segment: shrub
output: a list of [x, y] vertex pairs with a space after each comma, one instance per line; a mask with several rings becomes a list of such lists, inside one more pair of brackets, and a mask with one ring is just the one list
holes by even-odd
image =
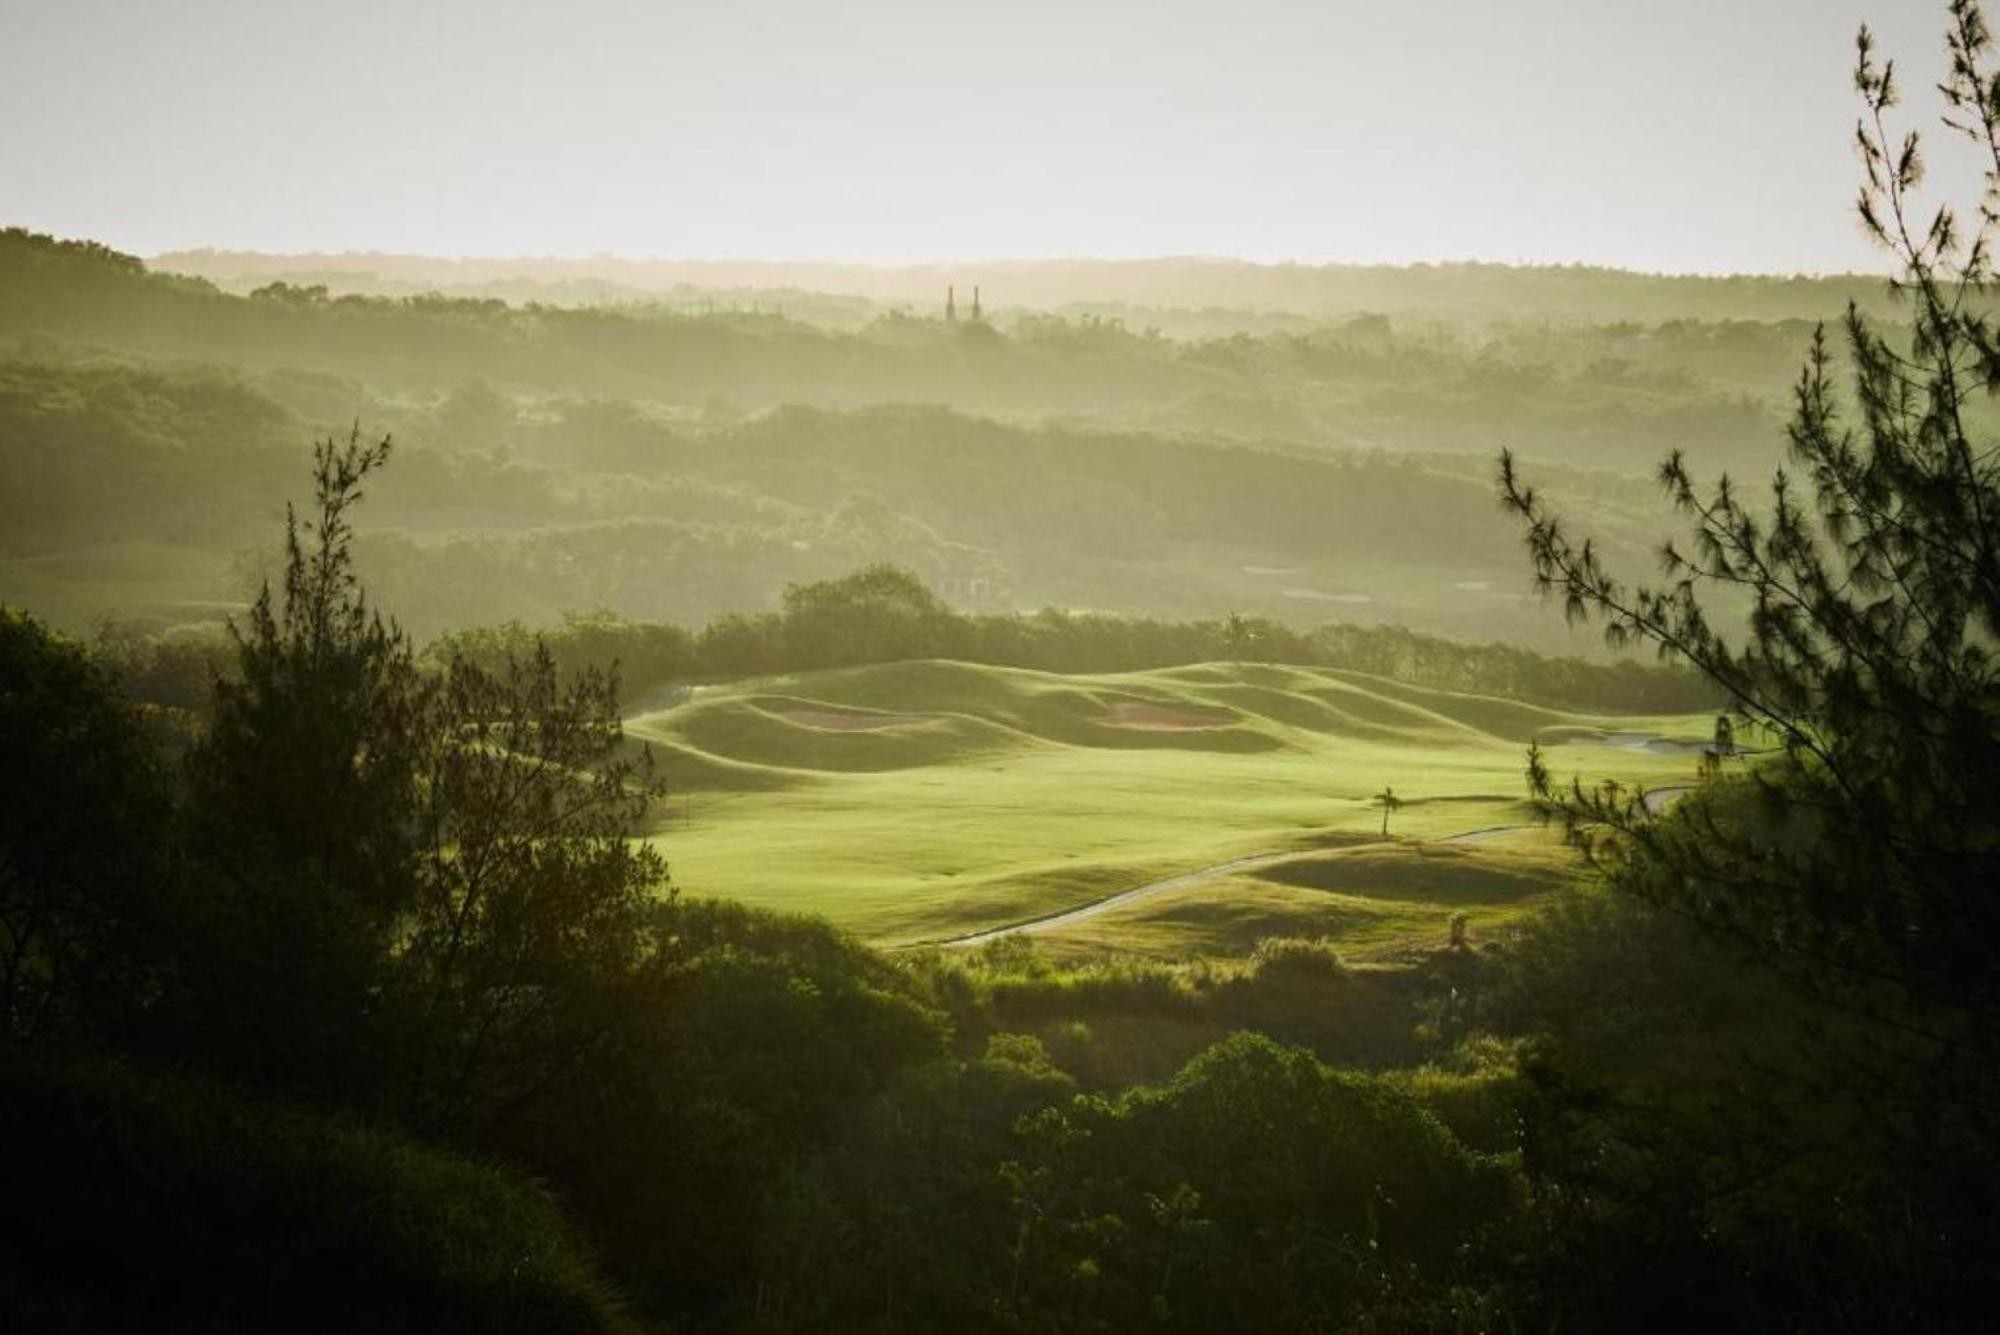
[[1283, 984], [1292, 983], [1325, 983], [1345, 979], [1347, 972], [1330, 938], [1268, 938], [1259, 942], [1253, 954], [1254, 975], [1259, 982]]
[[0, 1136], [18, 1152], [8, 1171], [0, 1263], [0, 1325], [19, 1330], [596, 1331], [624, 1328], [618, 1305], [548, 1195], [519, 1176], [448, 1156], [348, 1118], [240, 1094], [221, 1085], [96, 1064], [0, 1066]]

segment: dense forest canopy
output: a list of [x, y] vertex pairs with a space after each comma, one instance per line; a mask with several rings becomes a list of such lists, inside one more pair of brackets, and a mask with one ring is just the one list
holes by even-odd
[[360, 299], [277, 283], [240, 297], [90, 245], [13, 230], [0, 237], [0, 410], [9, 517], [0, 587], [74, 626], [135, 615], [181, 619], [243, 597], [244, 572], [268, 563], [251, 536], [282, 500], [281, 476], [299, 438], [364, 420], [413, 448], [367, 521], [365, 564], [420, 634], [504, 619], [550, 622], [569, 609], [686, 620], [771, 606], [787, 582], [835, 576], [879, 560], [908, 566], [968, 610], [1075, 608], [1199, 617], [1230, 606], [1299, 624], [1339, 618], [1592, 653], [1545, 623], [1523, 621], [1508, 529], [1486, 492], [1484, 452], [1510, 441], [1563, 470], [1560, 487], [1602, 516], [1616, 550], [1638, 554], [1654, 542], [1661, 511], [1636, 474], [1662, 449], [1692, 440], [1753, 468], [1772, 455], [1781, 374], [1807, 336], [1803, 323], [1510, 324], [1487, 331], [1361, 316], [1300, 331], [1173, 339], [1093, 317], [1025, 316], [1006, 327], [887, 314], [844, 333], [769, 314], [680, 312], [660, 307], [566, 309], [432, 296]]
[[[1030, 310], [1013, 320], [945, 323], [941, 309], [889, 310], [853, 331], [827, 330], [771, 311], [683, 310], [660, 304], [573, 308], [421, 293], [394, 298], [331, 294], [323, 285], [269, 284], [235, 298], [205, 281], [146, 271], [133, 259], [12, 229], [0, 249], [9, 280], [0, 333], [43, 332], [90, 344], [345, 373], [398, 390], [482, 378], [518, 392], [573, 393], [755, 410], [783, 403], [939, 402], [981, 413], [1062, 417], [1303, 442], [1483, 451], [1493, 430], [1528, 426], [1592, 462], [1640, 463], [1670, 435], [1729, 428], [1732, 413], [1771, 395], [1772, 377], [1797, 357], [1813, 317], [1830, 318], [1842, 308], [1838, 292], [1821, 292], [1804, 310], [1759, 318], [1554, 321], [1528, 307], [1491, 326], [1363, 309], [1261, 334], [1227, 330], [1176, 338], [1124, 318]], [[1737, 422], [1734, 444], [1749, 447], [1753, 431]]]

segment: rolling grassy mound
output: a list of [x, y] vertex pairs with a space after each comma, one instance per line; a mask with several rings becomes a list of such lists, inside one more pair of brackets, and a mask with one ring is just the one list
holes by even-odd
[[[653, 745], [672, 793], [653, 829], [684, 891], [821, 914], [880, 944], [935, 940], [1055, 914], [1160, 879], [1248, 854], [1313, 850], [1380, 832], [1371, 797], [1389, 783], [1407, 804], [1390, 823], [1397, 840], [1426, 840], [1530, 819], [1521, 802], [1525, 742], [1543, 740], [1552, 772], [1642, 784], [1686, 782], [1694, 759], [1678, 750], [1630, 745], [1632, 737], [1703, 735], [1706, 718], [1603, 718], [1408, 686], [1352, 672], [1273, 665], [1204, 664], [1145, 672], [1077, 677], [932, 659], [756, 680], [698, 691], [688, 703], [628, 720], [630, 734]], [[1310, 925], [1314, 934], [1441, 927], [1454, 907], [1509, 904], [1562, 876], [1561, 856], [1546, 848], [1509, 870], [1506, 849], [1468, 844], [1419, 858], [1415, 843], [1215, 881], [1143, 902], [1049, 939], [1057, 949], [1242, 950], [1259, 937]]]
[[1171, 959], [1193, 954], [1242, 955], [1272, 937], [1328, 938], [1339, 942], [1343, 958], [1367, 962], [1446, 944], [1453, 915], [1463, 913], [1474, 940], [1502, 932], [1539, 899], [1576, 873], [1575, 863], [1554, 834], [1534, 828], [1475, 843], [1402, 841], [1307, 853], [1249, 872], [1145, 898], [1036, 938], [1052, 957], [1073, 958], [1119, 952]]
[[704, 700], [674, 711], [672, 733], [694, 751], [740, 764], [807, 771], [879, 771], [949, 763], [984, 751], [1008, 748], [1021, 739], [1010, 728], [983, 718], [961, 714], [879, 714], [879, 725], [868, 712], [832, 708], [828, 702], [760, 695]]

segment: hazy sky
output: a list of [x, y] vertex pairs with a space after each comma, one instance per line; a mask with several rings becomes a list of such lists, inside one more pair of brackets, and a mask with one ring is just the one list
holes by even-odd
[[1941, 63], [1942, 0], [956, 0], [742, 0], [736, 3], [461, 0], [0, 0], [0, 219], [144, 253], [183, 247], [888, 260], [1007, 256], [1212, 254], [1264, 259], [1584, 261], [1659, 270], [1808, 270], [1880, 267], [1852, 225], [1852, 32], [1865, 17], [1909, 70], [1912, 107], [1929, 112]]

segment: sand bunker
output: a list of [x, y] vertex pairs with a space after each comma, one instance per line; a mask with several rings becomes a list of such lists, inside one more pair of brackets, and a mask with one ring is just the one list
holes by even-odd
[[1151, 731], [1188, 731], [1207, 730], [1225, 726], [1228, 720], [1166, 706], [1126, 701], [1115, 704], [1103, 720], [1112, 726]]
[[796, 724], [828, 731], [873, 731], [928, 722], [935, 715], [901, 714], [853, 714], [822, 710], [792, 709], [777, 712], [778, 716]]

